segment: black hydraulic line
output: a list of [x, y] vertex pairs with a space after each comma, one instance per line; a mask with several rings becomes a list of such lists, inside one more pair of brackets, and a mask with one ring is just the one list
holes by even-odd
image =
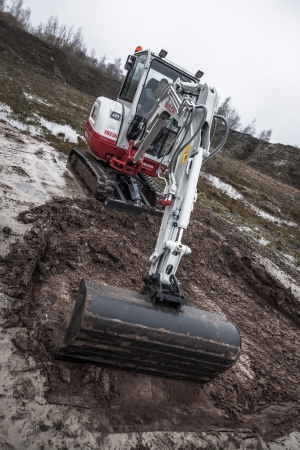
[[174, 166], [178, 156], [181, 152], [189, 143], [193, 141], [196, 136], [198, 135], [202, 128], [204, 124], [207, 117], [207, 107], [204, 105], [196, 105], [195, 109], [203, 109], [204, 113], [201, 121], [196, 131], [192, 137], [180, 147], [176, 150], [172, 158], [171, 159], [169, 169], [170, 174], [173, 174], [174, 170]]
[[[180, 135], [182, 132], [182, 131], [187, 125], [190, 118], [191, 118], [192, 121], [191, 113], [192, 112], [190, 112], [187, 117], [185, 122], [176, 136], [167, 149], [162, 157], [167, 156], [170, 152], [177, 139], [179, 139]], [[188, 130], [187, 129], [181, 141], [182, 142], [185, 138]], [[160, 164], [157, 170], [158, 171], [162, 164], [162, 162], [160, 162]]]
[[141, 129], [138, 136], [140, 135], [140, 132], [141, 134], [140, 138], [139, 136], [139, 141], [141, 141], [144, 136], [148, 121], [147, 117], [145, 116], [142, 120], [139, 125], [139, 129], [140, 127]]
[[217, 120], [214, 116], [213, 124], [213, 128], [211, 133], [211, 137], [210, 141], [212, 142], [214, 138], [217, 127]]
[[[191, 111], [186, 119], [185, 123], [184, 123], [179, 132], [178, 135], [176, 135], [174, 139], [171, 143], [166, 151], [163, 156], [165, 156], [169, 154], [172, 149], [172, 148], [175, 143], [178, 138], [179, 140], [180, 135], [184, 129], [188, 124], [189, 119], [191, 118], [190, 123], [192, 119]], [[188, 131], [188, 129], [186, 129], [186, 130], [182, 138], [181, 137], [181, 142], [184, 141], [185, 138]]]
[[[189, 111], [189, 115], [188, 113], [186, 120], [181, 129], [179, 133], [180, 134], [176, 136], [174, 140], [171, 144], [171, 147], [176, 140], [177, 139], [181, 136], [180, 135], [185, 128], [186, 127], [191, 123], [192, 117], [191, 111]], [[182, 138], [181, 137], [181, 142], [184, 141], [185, 138], [188, 131], [188, 129], [186, 129], [184, 134]], [[168, 151], [170, 149], [166, 150]], [[167, 151], [166, 153], [167, 155]], [[171, 159], [172, 161], [172, 158]]]
[[213, 117], [218, 120], [218, 119], [222, 121], [225, 125], [225, 132], [221, 142], [220, 143], [215, 150], [210, 153], [203, 161], [203, 164], [209, 159], [213, 156], [219, 151], [221, 150], [225, 143], [228, 137], [229, 131], [229, 125], [228, 121], [225, 117], [218, 115], [214, 115]]
[[[165, 152], [163, 156], [165, 156], [169, 154], [172, 149], [172, 148], [176, 141], [180, 136], [180, 134], [182, 131], [186, 126], [189, 119], [191, 115], [191, 112], [187, 117], [185, 122], [181, 128], [179, 132], [175, 137]], [[183, 138], [184, 139], [185, 135]]]

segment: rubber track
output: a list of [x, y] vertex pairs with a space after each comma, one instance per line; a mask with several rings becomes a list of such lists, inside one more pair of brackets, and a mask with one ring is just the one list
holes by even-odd
[[158, 197], [163, 195], [163, 189], [149, 176], [143, 173], [138, 173], [139, 176], [146, 186], [147, 185]]
[[[114, 199], [115, 181], [112, 175], [106, 171], [102, 164], [92, 156], [89, 152], [78, 149], [72, 149], [69, 155], [68, 163], [76, 174], [85, 185], [89, 187], [89, 188], [98, 200], [103, 201], [109, 198]], [[161, 187], [149, 176], [139, 172], [139, 177], [146, 186], [148, 186], [159, 198], [163, 193]], [[76, 162], [75, 158], [79, 159], [95, 182], [90, 185], [88, 183], [84, 178], [76, 169]], [[151, 211], [152, 207], [149, 211], [151, 215]]]
[[97, 194], [94, 193], [96, 197], [100, 200], [105, 200], [106, 197], [114, 196], [115, 183], [113, 179], [109, 173], [105, 171], [104, 167], [89, 153], [85, 151], [78, 149], [74, 149], [70, 152], [69, 159], [72, 168], [74, 169], [72, 162], [72, 156], [75, 155], [82, 160], [89, 170], [94, 176], [97, 182]]

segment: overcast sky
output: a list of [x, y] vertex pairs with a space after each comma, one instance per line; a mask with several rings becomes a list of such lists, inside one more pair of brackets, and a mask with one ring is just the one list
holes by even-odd
[[95, 0], [24, 0], [24, 7], [31, 7], [31, 24], [36, 25], [40, 22], [46, 22], [51, 15], [57, 15], [60, 23], [68, 26], [81, 27], [86, 45], [89, 50], [95, 49], [97, 58], [105, 54], [111, 62], [116, 58], [121, 57], [123, 66], [128, 54], [133, 53], [137, 45], [159, 52], [162, 48], [168, 51], [168, 59], [194, 73], [199, 69], [205, 72], [202, 81], [214, 87], [223, 99], [228, 96], [232, 97], [233, 104], [240, 114], [244, 125], [257, 118], [257, 131], [271, 128], [273, 132], [271, 141], [300, 146], [300, 126], [299, 122], [300, 108], [300, 0]]

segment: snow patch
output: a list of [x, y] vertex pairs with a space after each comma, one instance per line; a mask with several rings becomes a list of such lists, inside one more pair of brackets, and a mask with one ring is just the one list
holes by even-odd
[[[0, 120], [4, 121], [15, 128], [22, 131], [26, 131], [33, 136], [43, 135], [39, 126], [29, 125], [18, 120], [14, 118], [14, 114], [12, 110], [9, 106], [4, 103], [0, 102]], [[53, 135], [57, 136], [62, 133], [67, 141], [77, 143], [80, 136], [71, 126], [58, 124], [45, 119], [40, 116], [36, 114], [35, 116], [40, 123], [40, 126], [44, 127], [50, 131]]]
[[243, 200], [246, 205], [259, 216], [264, 218], [274, 223], [283, 224], [294, 227], [298, 227], [296, 223], [279, 218], [250, 203], [249, 201], [245, 200], [244, 196], [237, 191], [234, 187], [229, 184], [224, 182], [217, 177], [205, 172], [201, 172], [201, 175], [210, 181], [215, 187], [223, 192], [231, 198], [237, 200]]
[[255, 255], [258, 262], [265, 267], [266, 270], [273, 276], [284, 286], [289, 289], [290, 288], [294, 296], [299, 300], [300, 300], [300, 287], [294, 279], [283, 271], [275, 264], [267, 258], [259, 255]]

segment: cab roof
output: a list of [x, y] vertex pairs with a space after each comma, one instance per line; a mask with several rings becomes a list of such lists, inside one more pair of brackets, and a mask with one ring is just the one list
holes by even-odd
[[134, 52], [134, 55], [136, 55], [147, 52], [148, 53], [150, 52], [152, 57], [163, 62], [164, 63], [178, 70], [184, 74], [188, 77], [193, 79], [196, 83], [200, 81], [199, 80], [195, 75], [178, 65], [170, 61], [165, 58], [160, 57], [157, 53], [154, 52], [149, 49], [145, 49], [147, 50], [143, 50], [136, 52]]

